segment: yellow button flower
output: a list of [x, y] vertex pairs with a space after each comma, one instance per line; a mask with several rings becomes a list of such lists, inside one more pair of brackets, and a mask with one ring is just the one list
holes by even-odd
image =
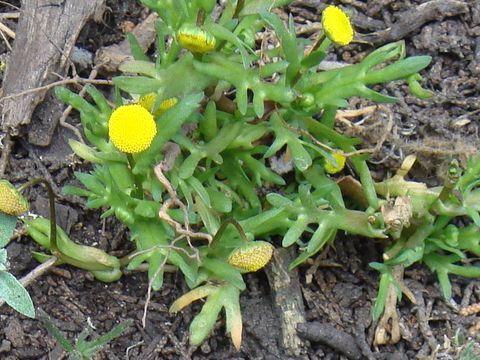
[[13, 216], [18, 216], [25, 212], [29, 210], [29, 205], [26, 200], [11, 183], [5, 180], [0, 180], [0, 211]]
[[185, 48], [193, 52], [201, 53], [205, 53], [214, 50], [216, 43], [215, 37], [204, 30], [194, 25], [190, 24], [184, 24], [178, 31], [176, 35], [177, 41]]
[[334, 159], [335, 159], [337, 164], [336, 165], [332, 162], [331, 162], [327, 159], [325, 159], [325, 161], [324, 168], [326, 172], [330, 174], [334, 174], [339, 172], [344, 168], [346, 160], [345, 156], [339, 153], [333, 153], [332, 155]]
[[353, 29], [348, 16], [345, 12], [338, 7], [331, 5], [324, 9], [322, 13], [322, 25], [326, 35], [334, 42], [338, 44], [343, 46], [347, 45], [352, 41], [353, 37]]
[[142, 106], [137, 104], [119, 106], [111, 115], [108, 124], [110, 139], [116, 148], [126, 153], [138, 153], [147, 149], [150, 145], [157, 132], [156, 125], [152, 114]]
[[[151, 112], [152, 109], [155, 103], [157, 96], [158, 95], [154, 93], [150, 93], [140, 97], [138, 104], [145, 108], [147, 110]], [[155, 112], [151, 113], [156, 117], [160, 115], [172, 107], [178, 102], [177, 98], [173, 97], [165, 100], [161, 102], [159, 106]]]
[[230, 255], [228, 259], [229, 264], [241, 269], [246, 272], [254, 272], [264, 267], [270, 260], [272, 256], [273, 252], [273, 247], [270, 243], [263, 241], [252, 241], [241, 247], [234, 250]]

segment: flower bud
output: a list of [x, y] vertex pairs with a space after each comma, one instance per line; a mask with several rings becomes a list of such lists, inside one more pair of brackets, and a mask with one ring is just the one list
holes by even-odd
[[176, 35], [178, 42], [185, 48], [193, 52], [200, 53], [205, 53], [214, 50], [216, 45], [216, 41], [215, 37], [199, 27], [195, 25], [191, 24], [184, 24], [178, 31]]
[[324, 168], [327, 173], [331, 174], [335, 174], [339, 172], [344, 168], [346, 160], [345, 156], [339, 153], [333, 153], [332, 155], [333, 157], [336, 161], [336, 165], [327, 159], [325, 159], [325, 161]]
[[228, 259], [228, 263], [247, 272], [254, 272], [264, 267], [270, 260], [272, 256], [273, 252], [273, 247], [270, 243], [263, 241], [252, 241], [243, 246], [236, 249], [230, 254]]
[[153, 93], [149, 93], [140, 97], [138, 104], [140, 105], [150, 112], [156, 117], [157, 117], [172, 107], [177, 104], [178, 100], [176, 97], [170, 98], [165, 100], [161, 102], [156, 111], [152, 112], [155, 103], [157, 98], [157, 94]]
[[18, 216], [25, 212], [29, 210], [29, 205], [27, 201], [18, 191], [11, 183], [5, 180], [0, 180], [0, 211], [13, 216]]

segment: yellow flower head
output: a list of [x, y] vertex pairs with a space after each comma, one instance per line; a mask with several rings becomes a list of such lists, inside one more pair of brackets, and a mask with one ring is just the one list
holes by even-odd
[[26, 200], [11, 183], [5, 180], [0, 180], [0, 211], [13, 216], [17, 216], [28, 211], [29, 205]]
[[328, 160], [329, 159], [325, 159], [325, 161], [324, 168], [326, 172], [330, 174], [334, 174], [339, 172], [344, 168], [346, 160], [345, 156], [339, 153], [333, 153], [332, 155], [334, 159], [335, 159], [337, 164], [336, 165]]
[[193, 52], [201, 53], [205, 53], [214, 50], [216, 43], [215, 37], [204, 30], [194, 25], [190, 24], [184, 24], [178, 31], [176, 35], [177, 41], [185, 48]]
[[353, 29], [348, 16], [343, 10], [336, 6], [330, 5], [322, 11], [322, 25], [326, 35], [334, 42], [338, 44], [343, 46], [348, 45], [352, 41], [353, 37]]
[[273, 252], [273, 247], [270, 243], [263, 241], [252, 241], [241, 247], [234, 250], [230, 255], [228, 259], [229, 264], [241, 269], [246, 272], [254, 272], [264, 267], [270, 260], [272, 256]]
[[137, 104], [125, 105], [119, 107], [113, 111], [108, 122], [109, 134], [110, 139], [116, 148], [126, 153], [138, 153], [147, 149], [150, 145], [157, 132], [156, 125], [152, 114], [142, 106]]
[[[155, 93], [150, 93], [140, 97], [138, 104], [145, 108], [147, 110], [151, 112], [155, 103], [157, 96]], [[177, 98], [173, 97], [165, 100], [161, 102], [156, 111], [151, 113], [155, 116], [156, 117], [157, 117], [172, 107], [178, 102]]]

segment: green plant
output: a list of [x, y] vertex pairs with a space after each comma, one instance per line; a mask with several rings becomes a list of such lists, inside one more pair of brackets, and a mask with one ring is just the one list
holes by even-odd
[[[388, 289], [401, 287], [392, 275], [392, 266], [409, 266], [421, 260], [437, 272], [446, 296], [448, 296], [448, 272], [478, 276], [475, 267], [458, 267], [461, 245], [471, 250], [478, 246], [474, 235], [469, 243], [461, 237], [442, 239], [444, 229], [455, 216], [470, 215], [475, 222], [474, 232], [478, 228], [477, 182], [480, 162], [472, 160], [464, 175], [457, 181], [449, 180], [441, 190], [404, 180], [402, 174], [380, 183], [374, 183], [366, 162], [367, 157], [355, 151], [360, 140], [344, 136], [333, 129], [337, 108], [348, 106], [349, 97], [358, 96], [380, 103], [393, 102], [395, 98], [373, 90], [371, 85], [405, 79], [414, 95], [424, 98], [431, 94], [420, 87], [418, 73], [432, 61], [428, 56], [405, 57], [404, 42], [388, 44], [373, 51], [359, 63], [327, 71], [318, 71], [318, 65], [325, 57], [332, 43], [346, 45], [354, 35], [348, 18], [339, 8], [329, 7], [322, 20], [326, 30], [313, 42], [296, 36], [292, 17], [286, 26], [270, 9], [291, 1], [241, 0], [228, 2], [217, 20], [212, 17], [214, 0], [170, 1], [142, 0], [143, 4], [158, 13], [156, 53], [153, 59], [142, 52], [135, 38], [129, 35], [134, 60], [121, 64], [124, 75], [114, 78], [115, 91], [114, 108], [96, 87], [86, 86], [92, 103], [63, 87], [56, 89], [56, 96], [79, 111], [84, 133], [90, 145], [71, 140], [70, 145], [77, 155], [95, 165], [91, 172], [75, 174], [84, 187], [66, 186], [64, 192], [87, 197], [87, 207], [103, 209], [102, 217], [115, 216], [129, 228], [136, 250], [120, 260], [107, 255], [89, 256], [93, 250], [76, 246], [58, 229], [57, 250], [50, 248], [48, 224], [43, 220], [26, 223], [30, 233], [39, 244], [56, 251], [60, 260], [91, 271], [101, 281], [117, 280], [123, 268], [133, 270], [146, 262], [150, 287], [156, 290], [162, 287], [165, 264], [175, 265], [192, 290], [172, 304], [171, 311], [177, 311], [197, 299], [208, 298], [190, 326], [192, 344], [200, 344], [210, 333], [221, 310], [225, 308], [227, 329], [238, 349], [241, 343], [241, 313], [238, 296], [246, 288], [241, 273], [261, 268], [267, 263], [280, 236], [282, 246], [299, 245], [300, 253], [290, 266], [295, 267], [316, 254], [334, 239], [339, 230], [367, 237], [389, 239], [385, 262], [371, 265], [381, 272], [379, 295], [374, 308], [374, 317], [380, 316], [384, 308]], [[349, 189], [365, 200], [349, 207], [338, 183], [328, 175], [340, 171], [347, 158], [361, 181]], [[256, 33], [265, 28], [272, 30], [278, 39], [278, 46], [257, 52]], [[390, 205], [389, 197], [398, 199]], [[262, 249], [257, 254], [248, 249]], [[234, 255], [241, 253], [241, 261]]]
[[459, 355], [458, 359], [461, 360], [479, 360], [480, 358], [480, 352], [478, 347], [478, 343], [474, 342], [468, 342], [464, 347]]
[[126, 329], [132, 325], [133, 321], [129, 320], [120, 323], [116, 325], [109, 331], [105, 334], [89, 341], [87, 339], [91, 334], [91, 328], [89, 327], [85, 328], [78, 336], [73, 344], [67, 339], [53, 323], [49, 316], [43, 310], [39, 309], [38, 317], [45, 327], [52, 337], [53, 336], [68, 354], [68, 360], [89, 360], [106, 345], [114, 339], [121, 335]]
[[[480, 239], [478, 235], [480, 231], [480, 191], [477, 187], [480, 179], [480, 159], [477, 155], [469, 160], [466, 168], [463, 172], [457, 161], [452, 161], [445, 176], [443, 187], [429, 188], [424, 184], [403, 179], [413, 163], [414, 157], [410, 156], [405, 159], [403, 167], [396, 176], [374, 185], [379, 194], [396, 198], [395, 204], [386, 203], [382, 209], [387, 230], [392, 240], [384, 254], [384, 264], [372, 263], [371, 265], [381, 273], [379, 292], [373, 311], [374, 318], [378, 318], [383, 313], [388, 287], [394, 287], [400, 298], [402, 285], [393, 277], [393, 268], [400, 266], [404, 268], [422, 261], [436, 274], [445, 299], [450, 299], [452, 295], [449, 274], [454, 274], [472, 278], [480, 277], [480, 267], [468, 264], [467, 252], [476, 256], [480, 254]], [[461, 217], [469, 217], [473, 223], [464, 227], [455, 226], [455, 220]], [[388, 213], [394, 216], [384, 216]]]

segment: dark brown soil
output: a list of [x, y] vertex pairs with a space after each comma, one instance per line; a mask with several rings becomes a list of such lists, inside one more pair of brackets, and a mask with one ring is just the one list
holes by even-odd
[[[35, 305], [48, 313], [64, 334], [73, 340], [91, 321], [97, 334], [105, 333], [122, 320], [133, 319], [135, 323], [125, 334], [109, 344], [95, 359], [287, 359], [278, 343], [280, 329], [274, 314], [268, 283], [263, 273], [247, 275], [247, 289], [242, 296], [244, 339], [241, 352], [235, 351], [224, 331], [224, 324], [220, 321], [214, 333], [202, 346], [195, 348], [188, 346], [188, 325], [199, 308], [199, 303], [176, 315], [168, 313], [168, 306], [188, 288], [179, 275], [169, 273], [162, 290], [152, 295], [145, 329], [141, 324], [147, 289], [146, 274], [131, 274], [114, 283], [106, 284], [91, 279], [84, 271], [63, 266], [43, 276], [28, 288]], [[380, 152], [374, 155], [370, 164], [378, 180], [393, 173], [407, 154], [416, 153], [419, 160], [411, 176], [432, 185], [437, 182], [443, 164], [454, 158], [464, 159], [479, 146], [480, 100], [480, 6], [479, 0], [461, 1], [433, 0], [438, 5], [452, 6], [461, 2], [466, 9], [453, 16], [438, 16], [411, 29], [405, 38], [407, 54], [427, 54], [433, 57], [432, 65], [424, 73], [424, 85], [435, 92], [434, 98], [426, 101], [412, 98], [403, 84], [389, 84], [383, 91], [399, 97], [399, 102], [389, 107], [393, 114], [394, 126]], [[406, 272], [406, 283], [420, 301], [415, 306], [404, 298], [400, 304], [402, 339], [398, 344], [376, 347], [371, 346], [375, 327], [370, 312], [376, 293], [378, 274], [368, 266], [368, 262], [381, 260], [381, 246], [374, 241], [343, 236], [316, 259], [301, 268], [300, 277], [307, 320], [329, 324], [352, 335], [362, 352], [361, 358], [382, 359], [456, 359], [461, 349], [454, 344], [454, 338], [466, 334], [476, 317], [463, 318], [458, 315], [455, 305], [444, 302], [434, 276], [421, 265]], [[16, 139], [5, 177], [17, 185], [32, 177], [49, 175], [58, 187], [74, 182], [73, 171], [89, 167], [74, 160], [66, 141], [73, 136], [67, 129], [58, 127], [50, 147], [37, 147], [28, 142], [35, 134]], [[4, 305], [0, 310], [0, 359], [61, 359], [63, 352], [39, 321], [25, 318]], [[86, 209], [81, 199], [61, 197], [58, 220], [76, 241], [94, 244], [110, 252], [131, 249], [125, 228], [112, 219], [102, 222], [99, 212]], [[419, 11], [416, 7], [426, 1], [346, 0], [334, 2], [351, 11], [357, 31], [365, 34], [389, 28], [403, 18]], [[119, 42], [123, 37], [122, 28], [126, 21], [138, 22], [147, 14], [134, 0], [110, 1], [102, 23], [87, 23], [78, 41], [78, 46], [93, 52], [100, 47]], [[29, 253], [39, 248], [27, 237], [19, 235], [7, 248], [12, 272], [19, 278], [37, 265]], [[374, 147], [386, 124], [373, 116], [361, 124], [350, 126], [339, 124], [343, 131], [364, 138], [366, 147]], [[454, 303], [466, 305], [480, 301], [480, 282], [453, 277]], [[302, 26], [317, 21], [324, 3], [314, 0], [297, 0], [288, 10]], [[337, 350], [313, 342], [305, 344], [303, 359], [347, 359]], [[358, 43], [336, 52], [330, 60], [353, 62], [372, 49], [368, 44]], [[35, 213], [47, 215], [46, 192], [39, 187], [27, 192]], [[21, 6], [18, 0], [0, 1], [0, 13], [17, 11], [9, 5]], [[352, 99], [350, 109], [372, 104], [364, 100]], [[15, 31], [16, 19], [2, 21]], [[9, 50], [0, 39], [0, 55]], [[41, 113], [37, 112], [31, 121], [40, 121]], [[73, 114], [69, 121], [75, 124], [77, 115]]]

